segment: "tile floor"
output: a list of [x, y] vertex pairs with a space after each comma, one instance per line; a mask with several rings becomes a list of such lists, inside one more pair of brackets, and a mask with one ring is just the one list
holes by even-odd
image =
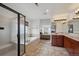
[[2, 53], [0, 53], [0, 56], [17, 56], [17, 46], [15, 45], [11, 45], [13, 46], [8, 47], [0, 51], [1, 52], [2, 51]]
[[[66, 49], [61, 47], [51, 46], [51, 44], [49, 40], [41, 40], [39, 44], [39, 48], [35, 51], [32, 53], [33, 54], [28, 56], [68, 56], [69, 55]], [[28, 54], [27, 52], [26, 55]]]

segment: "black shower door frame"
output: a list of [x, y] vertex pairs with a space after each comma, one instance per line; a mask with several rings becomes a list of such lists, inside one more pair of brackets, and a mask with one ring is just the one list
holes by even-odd
[[[20, 56], [24, 55], [25, 51], [25, 40], [26, 42], [25, 38], [26, 39], [25, 26], [25, 18], [27, 17], [22, 14], [9, 7], [5, 5], [2, 3], [0, 3], [0, 6], [3, 7], [3, 8], [8, 10], [16, 14], [17, 14], [17, 23], [18, 21], [17, 28], [18, 28], [17, 33], [17, 40], [18, 38], [17, 43], [17, 56]], [[24, 17], [24, 53], [21, 55], [20, 54], [20, 15]]]

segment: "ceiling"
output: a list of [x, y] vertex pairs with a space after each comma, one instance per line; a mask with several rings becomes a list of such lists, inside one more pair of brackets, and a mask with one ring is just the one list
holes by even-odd
[[33, 3], [4, 3], [4, 4], [17, 11], [23, 14], [28, 18], [33, 19], [49, 19], [54, 15], [58, 14], [65, 13], [67, 12], [71, 4], [67, 3], [38, 3], [38, 6], [37, 6]]

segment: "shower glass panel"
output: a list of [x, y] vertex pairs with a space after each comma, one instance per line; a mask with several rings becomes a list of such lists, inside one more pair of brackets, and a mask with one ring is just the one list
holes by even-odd
[[25, 40], [23, 39], [25, 39], [24, 35], [25, 37], [24, 29], [25, 31], [24, 22], [24, 16], [20, 15], [20, 55], [23, 55], [25, 51]]
[[17, 40], [18, 42], [17, 37], [17, 30], [18, 32], [17, 27], [18, 29], [17, 24], [17, 14], [14, 13], [2, 7], [0, 7], [0, 56], [17, 56], [17, 51], [18, 53], [17, 48]]
[[30, 35], [28, 29], [29, 29], [28, 24], [28, 22], [26, 22], [25, 29], [26, 27], [25, 31], [26, 35], [26, 43], [27, 45], [29, 41], [30, 43], [29, 37]]

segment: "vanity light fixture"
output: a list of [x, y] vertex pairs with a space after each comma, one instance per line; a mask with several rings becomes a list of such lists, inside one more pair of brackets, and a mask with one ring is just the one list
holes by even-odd
[[53, 20], [56, 21], [66, 21], [66, 19], [55, 19], [57, 20]]
[[79, 10], [78, 8], [75, 12], [75, 14], [79, 14]]

